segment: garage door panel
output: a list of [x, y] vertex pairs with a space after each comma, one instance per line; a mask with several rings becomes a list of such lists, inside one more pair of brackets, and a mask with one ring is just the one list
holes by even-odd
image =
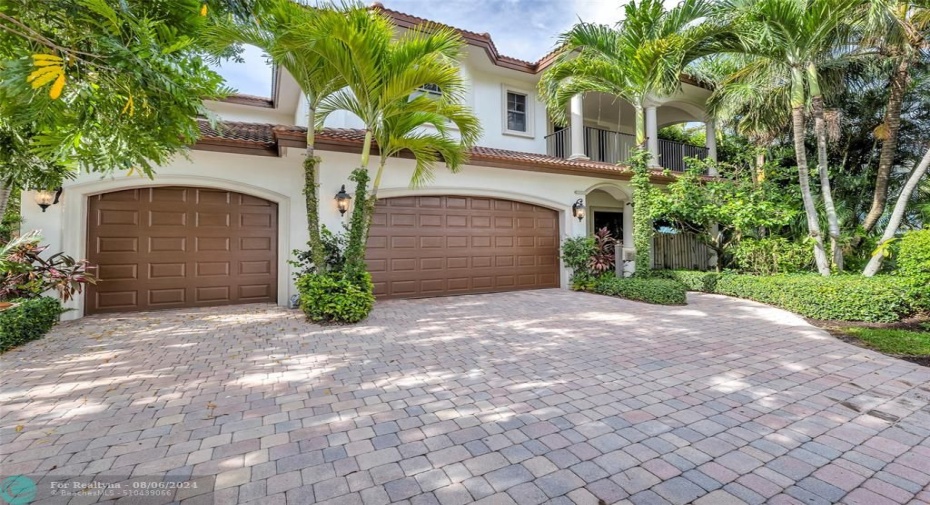
[[168, 305], [183, 305], [186, 301], [186, 290], [183, 288], [169, 288], [165, 289], [150, 289], [148, 292], [148, 304], [151, 306]]
[[109, 279], [113, 281], [125, 280], [132, 281], [138, 280], [138, 264], [112, 264], [110, 265], [101, 265], [98, 270], [97, 275], [103, 278]]
[[158, 187], [115, 192], [91, 197], [89, 203], [88, 251], [91, 264], [98, 266], [99, 283], [88, 290], [86, 313], [127, 311], [252, 302], [276, 301], [277, 270], [277, 207], [273, 202], [228, 191], [179, 187]]
[[186, 203], [188, 199], [190, 188], [169, 187], [157, 187], [148, 189], [148, 202], [171, 203]]
[[149, 263], [148, 276], [149, 279], [182, 279], [186, 277], [187, 271], [187, 263]]
[[375, 288], [375, 295], [382, 298], [435, 296], [440, 295], [500, 291], [558, 286], [558, 229], [548, 225], [557, 223], [556, 212], [528, 204], [497, 199], [450, 196], [430, 196], [383, 199], [378, 202], [369, 239], [367, 260]]
[[93, 298], [96, 306], [101, 308], [101, 310], [108, 310], [133, 308], [138, 306], [138, 292], [135, 290], [114, 290], [114, 291], [103, 293], [96, 293], [96, 296], [91, 296], [88, 298]]

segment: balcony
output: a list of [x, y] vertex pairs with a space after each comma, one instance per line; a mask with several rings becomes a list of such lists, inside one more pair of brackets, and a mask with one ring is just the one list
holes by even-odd
[[[635, 137], [632, 135], [589, 127], [584, 127], [584, 152], [591, 160], [616, 164], [629, 162], [632, 149], [635, 145]], [[665, 169], [680, 172], [685, 171], [685, 158], [705, 159], [708, 155], [708, 148], [696, 146], [676, 141], [658, 139], [658, 164]], [[545, 137], [547, 145], [547, 155], [568, 158], [572, 153], [570, 128], [566, 128]]]

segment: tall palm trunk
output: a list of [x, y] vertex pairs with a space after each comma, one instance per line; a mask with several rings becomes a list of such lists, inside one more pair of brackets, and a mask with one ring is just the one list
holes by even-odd
[[325, 253], [320, 234], [319, 211], [319, 186], [316, 180], [316, 172], [321, 159], [315, 156], [315, 107], [311, 105], [308, 111], [308, 128], [306, 138], [307, 145], [304, 163], [304, 189], [308, 226], [309, 237], [308, 244], [312, 261], [318, 272], [325, 268]]
[[841, 271], [843, 267], [843, 255], [840, 243], [840, 230], [829, 177], [829, 170], [827, 152], [827, 138], [824, 114], [824, 101], [820, 88], [816, 68], [811, 64], [808, 68], [808, 80], [811, 96], [811, 100], [817, 148], [817, 156], [818, 170], [827, 218], [831, 249], [833, 267]]
[[909, 78], [909, 60], [905, 58], [899, 64], [889, 81], [890, 92], [883, 124], [885, 128], [883, 142], [879, 158], [875, 189], [874, 189], [872, 205], [863, 223], [863, 227], [867, 232], [872, 230], [877, 222], [884, 212], [886, 206], [891, 170], [897, 145], [898, 134], [900, 127], [900, 119], [903, 102]]
[[652, 267], [652, 243], [654, 232], [649, 206], [649, 193], [650, 189], [649, 172], [649, 162], [651, 158], [646, 146], [646, 132], [644, 110], [641, 103], [635, 103], [635, 128], [636, 154], [632, 161], [633, 176], [631, 181], [633, 190], [633, 232], [635, 253], [634, 268], [634, 274], [641, 277], [649, 275]]
[[800, 187], [810, 235], [814, 242], [814, 257], [819, 273], [824, 276], [830, 276], [830, 266], [827, 258], [816, 209], [809, 181], [810, 176], [807, 164], [806, 149], [804, 140], [805, 128], [803, 111], [801, 107], [792, 107], [793, 133]]
[[641, 104], [634, 104], [635, 120], [635, 140], [637, 147], [646, 148], [646, 131], [644, 109]]
[[[881, 240], [878, 244], [883, 245], [893, 238], [897, 231], [903, 218], [908, 202], [920, 179], [927, 173], [930, 166], [930, 149], [928, 149], [918, 166], [914, 169], [899, 196], [894, 208], [890, 219], [885, 229]], [[863, 271], [863, 275], [869, 277], [875, 275], [878, 271], [884, 258], [884, 254], [874, 254], [866, 266]]]

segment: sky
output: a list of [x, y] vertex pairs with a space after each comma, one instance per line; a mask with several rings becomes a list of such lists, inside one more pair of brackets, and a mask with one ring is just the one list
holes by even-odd
[[[558, 36], [579, 20], [611, 24], [620, 19], [623, 0], [380, 0], [387, 8], [478, 33], [489, 32], [500, 54], [534, 62], [553, 49]], [[244, 55], [245, 64], [229, 62], [223, 64], [219, 71], [239, 93], [267, 97], [271, 92], [271, 70], [265, 64], [261, 52], [254, 48], [249, 48]]]

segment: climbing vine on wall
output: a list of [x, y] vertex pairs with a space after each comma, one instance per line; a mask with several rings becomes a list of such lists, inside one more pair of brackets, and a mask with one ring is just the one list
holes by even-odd
[[639, 277], [646, 277], [650, 275], [651, 267], [650, 253], [654, 231], [651, 220], [650, 201], [650, 194], [651, 190], [649, 170], [648, 166], [651, 155], [646, 149], [637, 148], [632, 151], [630, 162], [633, 170], [631, 181], [633, 189], [633, 230], [634, 246], [636, 251], [635, 260], [635, 275]]

